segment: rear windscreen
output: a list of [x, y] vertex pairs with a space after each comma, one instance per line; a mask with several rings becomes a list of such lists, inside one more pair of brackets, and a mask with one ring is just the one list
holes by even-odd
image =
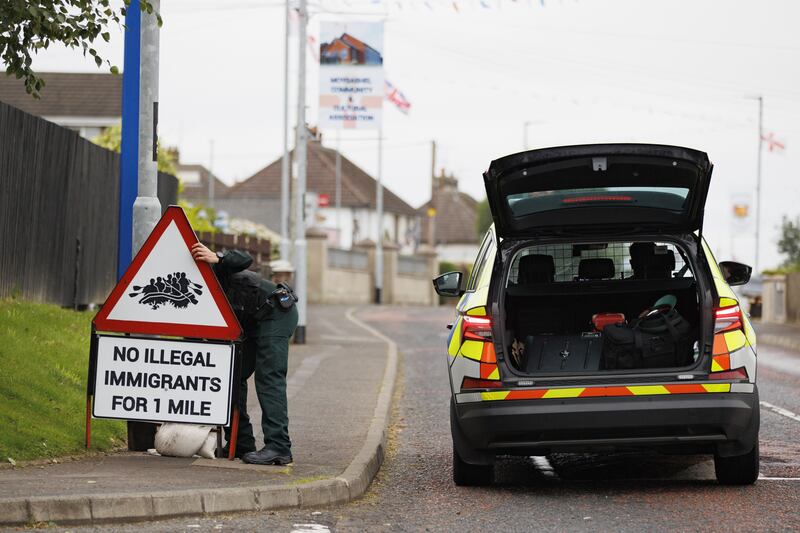
[[616, 187], [579, 188], [525, 192], [507, 195], [506, 200], [513, 217], [519, 217], [548, 211], [589, 207], [624, 207], [628, 206], [650, 208], [657, 208], [675, 211], [683, 210], [690, 190], [684, 187]]
[[520, 251], [514, 256], [509, 276], [508, 285], [525, 285], [536, 283], [599, 280], [643, 279], [660, 280], [679, 278], [692, 278], [692, 273], [679, 249], [672, 243], [645, 241], [629, 242], [557, 244], [531, 246]]

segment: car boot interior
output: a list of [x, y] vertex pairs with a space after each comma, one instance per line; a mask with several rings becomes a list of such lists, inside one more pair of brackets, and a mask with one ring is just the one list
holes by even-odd
[[[695, 343], [700, 337], [700, 308], [696, 284], [683, 252], [674, 244], [647, 242], [542, 245], [526, 248], [517, 252], [513, 260], [504, 298], [506, 332], [505, 343], [512, 362], [519, 371], [532, 374], [552, 372], [595, 372], [618, 369], [610, 368], [603, 354], [609, 347], [604, 327], [619, 321], [620, 314], [624, 315], [623, 328], [635, 326], [640, 315], [666, 296], [674, 297], [671, 313], [689, 325], [679, 334], [673, 367], [690, 365], [695, 359]], [[663, 342], [673, 342], [674, 328], [664, 328]], [[660, 342], [647, 337], [646, 342]]]

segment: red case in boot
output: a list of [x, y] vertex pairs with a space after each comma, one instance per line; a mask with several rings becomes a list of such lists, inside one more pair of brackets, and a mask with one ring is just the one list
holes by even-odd
[[592, 315], [592, 322], [596, 331], [602, 331], [607, 325], [620, 323], [624, 323], [626, 319], [623, 313], [605, 312]]

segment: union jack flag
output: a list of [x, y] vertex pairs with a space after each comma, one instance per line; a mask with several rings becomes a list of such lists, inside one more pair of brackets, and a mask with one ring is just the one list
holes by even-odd
[[778, 140], [772, 131], [766, 135], [761, 136], [762, 141], [767, 145], [769, 152], [779, 152], [783, 151], [786, 147], [785, 143]]
[[408, 114], [411, 106], [411, 104], [402, 93], [387, 80], [385, 80], [385, 98], [396, 106], [398, 110], [405, 114]]

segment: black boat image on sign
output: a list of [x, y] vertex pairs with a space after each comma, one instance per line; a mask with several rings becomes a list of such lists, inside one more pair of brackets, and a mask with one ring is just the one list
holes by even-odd
[[184, 272], [176, 272], [163, 277], [151, 278], [149, 284], [142, 286], [132, 286], [134, 292], [128, 293], [129, 297], [135, 298], [140, 297], [138, 303], [149, 306], [154, 310], [164, 305], [169, 304], [176, 308], [186, 308], [191, 304], [195, 306], [198, 302], [196, 296], [202, 295], [203, 286], [190, 280]]

